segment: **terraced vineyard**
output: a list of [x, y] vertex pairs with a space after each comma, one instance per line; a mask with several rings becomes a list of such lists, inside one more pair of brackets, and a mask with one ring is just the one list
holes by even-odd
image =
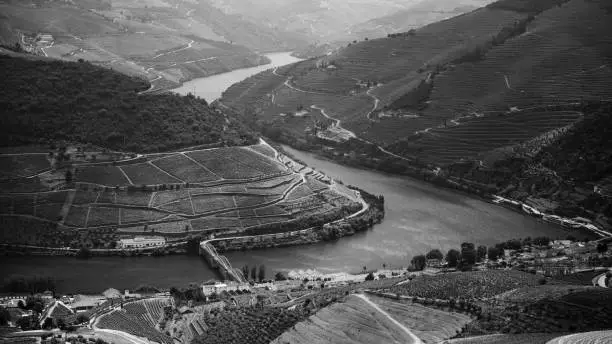
[[125, 332], [135, 336], [144, 338], [162, 344], [170, 344], [174, 343], [171, 337], [161, 332], [156, 328], [163, 318], [164, 312], [164, 307], [170, 304], [168, 299], [152, 298], [123, 304], [118, 308], [104, 314], [97, 318], [94, 324], [94, 328], [119, 331]]
[[[309, 147], [331, 141], [343, 142], [355, 138], [388, 150], [380, 156], [392, 159], [398, 156], [444, 166], [465, 158], [482, 158], [482, 154], [495, 148], [512, 146], [573, 123], [582, 116], [571, 106], [595, 100], [612, 100], [612, 72], [609, 54], [612, 44], [609, 24], [612, 18], [603, 1], [570, 0], [566, 1], [537, 1], [528, 6], [517, 0], [510, 0], [497, 3], [453, 18], [428, 25], [408, 33], [351, 44], [331, 55], [298, 63], [254, 76], [233, 86], [224, 93], [220, 102], [237, 110], [258, 114], [258, 122], [265, 132], [272, 126], [279, 137], [287, 143]], [[358, 151], [348, 145], [343, 151]], [[338, 135], [339, 130], [344, 130], [348, 135]]]
[[512, 289], [527, 286], [535, 286], [538, 282], [538, 277], [534, 275], [518, 271], [506, 271], [491, 270], [480, 272], [451, 273], [433, 276], [421, 276], [416, 278], [409, 282], [389, 288], [389, 292], [398, 293], [404, 295], [428, 298], [443, 299], [457, 298], [472, 299], [487, 297], [491, 297]]
[[[320, 215], [333, 221], [342, 217], [347, 209], [359, 209], [361, 205], [352, 190], [338, 188], [325, 176], [302, 166], [279, 154], [270, 146], [263, 142], [249, 147], [232, 147], [140, 156], [120, 163], [83, 163], [72, 166], [72, 181], [68, 184], [61, 176], [51, 189], [45, 182], [67, 173], [54, 170], [42, 173], [36, 179], [42, 192], [29, 192], [29, 183], [20, 189], [19, 182], [11, 189], [0, 195], [3, 243], [46, 246], [43, 239], [50, 239], [50, 245], [56, 247], [75, 245], [85, 239], [87, 247], [108, 248], [118, 236], [149, 235], [160, 235], [175, 239], [201, 233], [233, 233], [285, 222], [309, 218], [313, 219]], [[33, 158], [31, 162], [25, 160], [13, 165], [11, 173], [30, 174], [39, 163], [39, 155], [27, 155]], [[27, 222], [27, 230], [16, 230]]]

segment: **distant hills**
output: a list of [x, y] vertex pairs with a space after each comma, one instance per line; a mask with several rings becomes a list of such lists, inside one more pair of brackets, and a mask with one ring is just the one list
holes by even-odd
[[[18, 43], [24, 50], [46, 56], [72, 61], [81, 59], [131, 75], [139, 76], [154, 82], [155, 89], [172, 87], [190, 79], [261, 64], [269, 61], [259, 53], [270, 51], [286, 51], [306, 46], [309, 42], [294, 34], [287, 34], [244, 20], [237, 16], [227, 15], [204, 2], [167, 0], [75, 1], [8, 1], [0, 4], [0, 44], [11, 47]], [[42, 40], [40, 35], [51, 35]]]

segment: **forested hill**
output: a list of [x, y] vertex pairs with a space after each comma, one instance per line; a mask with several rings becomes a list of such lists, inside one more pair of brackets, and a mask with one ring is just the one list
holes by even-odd
[[30, 59], [0, 55], [0, 112], [1, 142], [2, 146], [57, 140], [64, 140], [90, 143], [113, 149], [143, 152], [157, 151], [186, 146], [220, 142], [232, 145], [238, 145], [253, 141], [254, 137], [237, 121], [232, 120], [210, 108], [205, 100], [189, 96], [181, 96], [173, 94], [153, 95], [139, 95], [138, 92], [148, 90], [149, 82], [84, 62], [68, 62], [40, 59]]

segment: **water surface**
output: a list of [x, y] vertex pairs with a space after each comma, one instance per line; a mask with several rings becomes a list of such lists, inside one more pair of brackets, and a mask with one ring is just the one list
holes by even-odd
[[254, 67], [234, 70], [230, 72], [215, 75], [203, 78], [199, 78], [186, 82], [180, 87], [172, 91], [184, 95], [191, 93], [202, 98], [206, 99], [209, 103], [221, 97], [221, 94], [232, 85], [260, 72], [276, 67], [279, 67], [303, 60], [298, 58], [291, 56], [291, 52], [283, 52], [281, 53], [272, 53], [264, 55], [271, 59], [271, 63]]

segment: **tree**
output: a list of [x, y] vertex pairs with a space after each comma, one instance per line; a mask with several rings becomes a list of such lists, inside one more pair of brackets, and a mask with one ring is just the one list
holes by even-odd
[[450, 249], [447, 253], [446, 257], [446, 261], [447, 261], [449, 267], [456, 267], [458, 263], [461, 258], [461, 254], [458, 250], [454, 249]]
[[487, 247], [482, 245], [479, 245], [477, 249], [477, 255], [478, 261], [482, 261], [487, 255]]
[[500, 250], [498, 248], [494, 247], [489, 247], [488, 250], [488, 259], [494, 261], [496, 261], [498, 258], [500, 254]]
[[544, 237], [536, 237], [533, 241], [534, 244], [540, 246], [545, 246], [549, 245], [550, 241], [551, 241], [550, 238], [546, 237], [542, 236]]
[[57, 324], [57, 328], [62, 329], [60, 330], [64, 330], [66, 327], [66, 323], [64, 319], [62, 318], [58, 318], [56, 322]]
[[73, 178], [72, 173], [70, 169], [68, 169], [67, 171], [66, 169], [65, 175], [65, 179], [66, 183], [70, 184], [71, 182], [72, 184], [72, 180]]
[[0, 326], [6, 326], [11, 319], [11, 316], [7, 309], [3, 308], [5, 307], [0, 307]]
[[371, 272], [365, 277], [365, 281], [371, 281], [375, 279], [373, 278], [375, 278], [373, 273]]
[[248, 278], [249, 274], [249, 269], [248, 265], [244, 265], [242, 268], [242, 272], [244, 277], [247, 278]]
[[464, 264], [471, 265], [475, 264], [476, 260], [476, 254], [475, 247], [473, 243], [471, 243], [465, 242], [461, 244], [461, 262]]
[[608, 249], [608, 247], [607, 243], [603, 242], [601, 242], [597, 244], [597, 252], [601, 254], [606, 253]]
[[287, 280], [286, 276], [281, 272], [277, 272], [275, 275], [275, 280], [278, 281], [283, 281]]
[[264, 279], [265, 281], [265, 265], [262, 264], [259, 268], [258, 277], [258, 278], [261, 283]]
[[87, 316], [83, 314], [79, 314], [76, 319], [77, 323], [79, 324], [87, 322], [90, 320]]
[[251, 280], [255, 281], [257, 276], [257, 267], [255, 266], [253, 266], [251, 270]]
[[429, 259], [435, 259], [442, 260], [444, 257], [443, 253], [438, 249], [433, 249], [427, 253], [426, 258]]
[[26, 309], [31, 310], [41, 314], [44, 308], [44, 303], [40, 297], [28, 297], [26, 300]]
[[423, 255], [416, 255], [418, 256], [414, 256], [411, 261], [411, 265], [417, 270], [422, 270], [425, 268], [426, 264], [426, 257]]
[[79, 259], [87, 259], [91, 257], [91, 252], [88, 248], [84, 247], [83, 247], [77, 252], [76, 257]]

